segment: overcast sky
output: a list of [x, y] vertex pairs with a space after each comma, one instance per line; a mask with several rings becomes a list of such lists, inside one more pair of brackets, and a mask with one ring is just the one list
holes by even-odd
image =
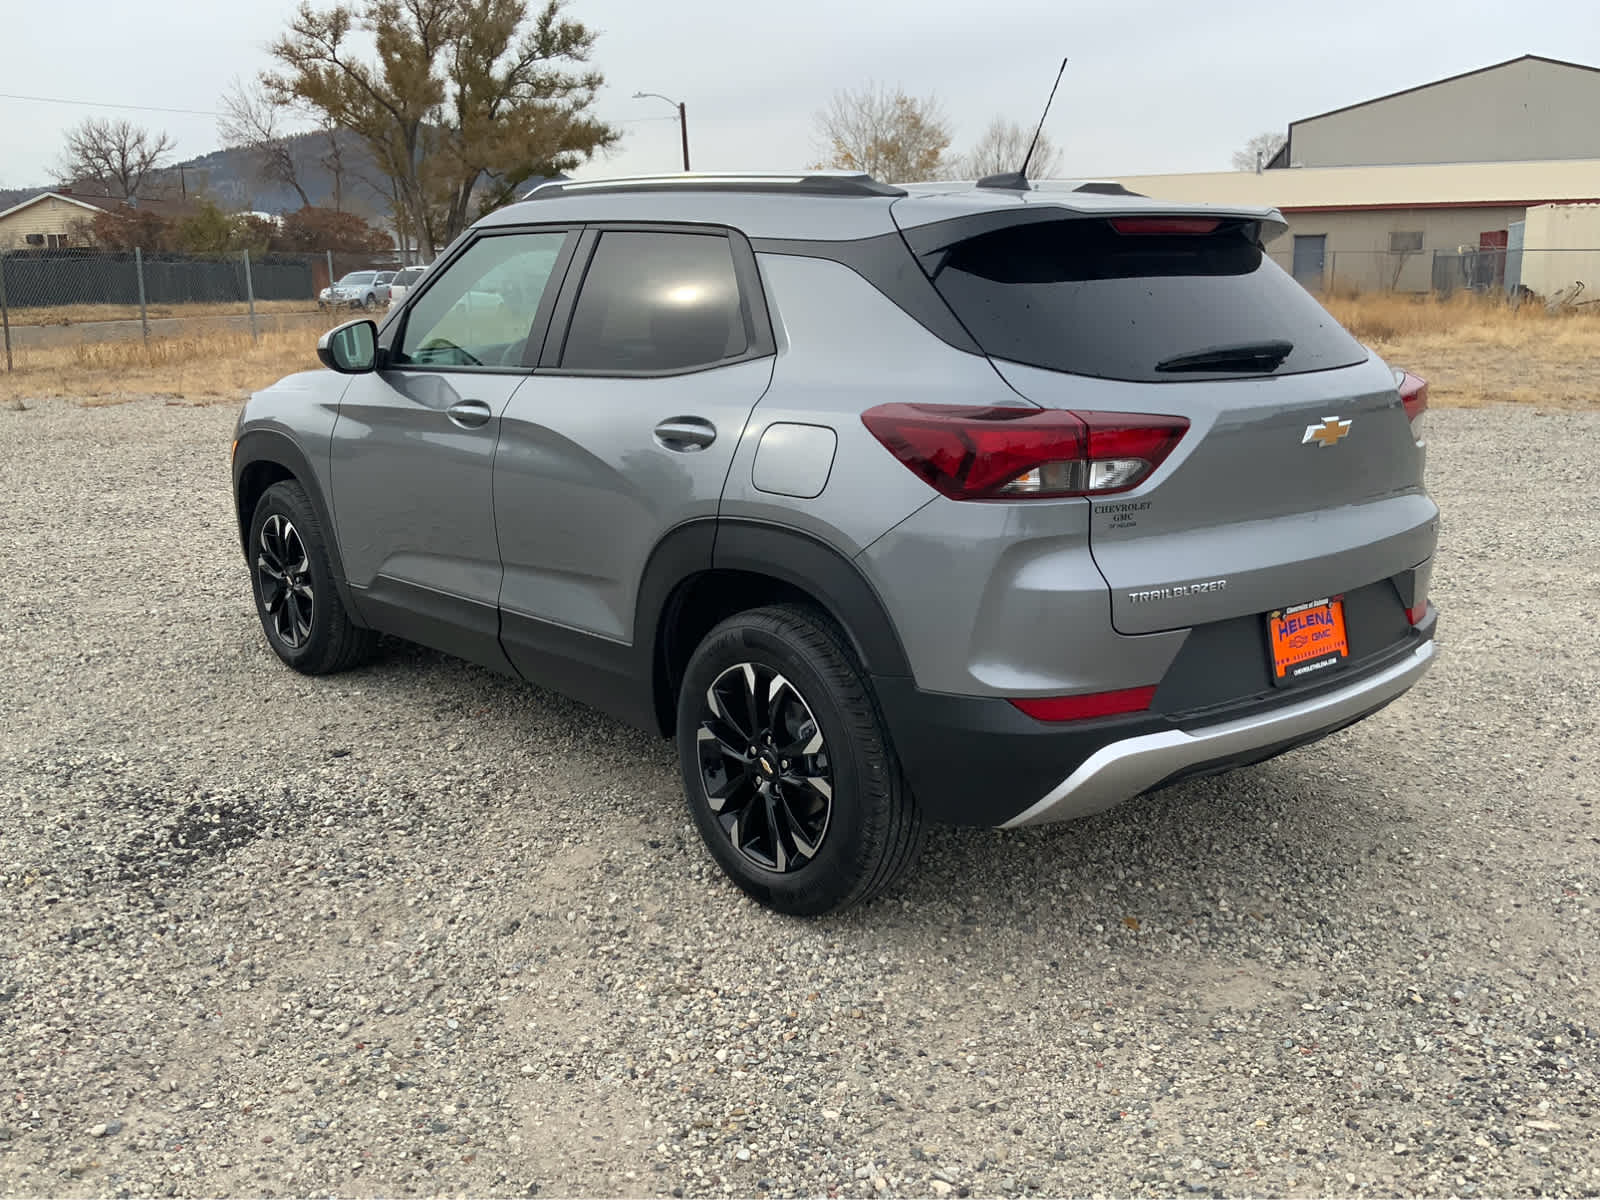
[[[1065, 174], [1103, 175], [1227, 169], [1231, 152], [1254, 134], [1321, 111], [1531, 52], [1600, 66], [1600, 27], [1592, 0], [1525, 0], [1513, 6], [1476, 0], [1344, 0], [1331, 4], [1267, 4], [1236, 1], [1118, 0], [1093, 6], [1061, 0], [807, 0], [777, 4], [755, 0], [573, 0], [570, 12], [600, 31], [594, 64], [608, 77], [598, 113], [626, 130], [621, 149], [582, 172], [587, 175], [671, 171], [681, 164], [673, 110], [660, 101], [630, 99], [635, 90], [659, 92], [687, 102], [693, 167], [708, 170], [785, 170], [813, 161], [817, 152], [812, 117], [834, 90], [871, 79], [938, 97], [954, 124], [958, 152], [997, 114], [1032, 124], [1063, 54], [1072, 60], [1046, 129], [1065, 152]], [[7, 20], [0, 93], [213, 111], [232, 77], [251, 77], [267, 65], [266, 44], [284, 28], [295, 0], [152, 0], [80, 0], [55, 19]], [[19, 187], [48, 182], [64, 130], [87, 115], [123, 116], [170, 133], [184, 159], [217, 148], [214, 116], [85, 107], [0, 97], [0, 187]]]

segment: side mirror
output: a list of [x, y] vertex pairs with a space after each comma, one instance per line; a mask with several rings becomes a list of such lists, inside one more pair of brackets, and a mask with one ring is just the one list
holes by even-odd
[[375, 369], [377, 326], [371, 319], [358, 319], [339, 326], [323, 334], [319, 339], [317, 347], [318, 357], [325, 366], [336, 372], [347, 374], [367, 373]]

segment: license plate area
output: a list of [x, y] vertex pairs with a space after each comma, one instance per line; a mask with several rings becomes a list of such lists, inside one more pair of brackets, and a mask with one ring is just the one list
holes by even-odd
[[1275, 687], [1290, 687], [1309, 682], [1342, 668], [1349, 657], [1349, 645], [1342, 596], [1322, 599], [1270, 612], [1266, 619], [1269, 658]]

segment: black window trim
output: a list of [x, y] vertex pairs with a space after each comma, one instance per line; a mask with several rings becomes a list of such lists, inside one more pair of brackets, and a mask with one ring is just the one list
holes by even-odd
[[[549, 225], [497, 226], [460, 239], [456, 245], [433, 263], [406, 295], [401, 308], [384, 322], [379, 334], [379, 371], [392, 371], [479, 375], [492, 374], [525, 376], [534, 373], [538, 360], [538, 347], [543, 345], [566, 284], [577, 247], [583, 236], [583, 227], [568, 222]], [[530, 328], [520, 366], [393, 362], [394, 350], [402, 338], [413, 306], [471, 247], [488, 238], [557, 232], [565, 236]]]
[[[776, 353], [776, 343], [765, 294], [749, 241], [741, 231], [725, 225], [704, 223], [619, 221], [585, 224], [556, 303], [556, 316], [547, 328], [537, 374], [576, 378], [662, 378], [701, 373], [768, 357]], [[569, 368], [560, 366], [579, 296], [602, 235], [609, 232], [638, 232], [722, 237], [729, 243], [747, 343], [744, 353], [703, 364], [658, 370], [605, 368]]]

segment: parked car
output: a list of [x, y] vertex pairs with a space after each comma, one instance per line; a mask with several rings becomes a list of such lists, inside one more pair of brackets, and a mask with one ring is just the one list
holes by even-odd
[[426, 269], [425, 265], [404, 268], [395, 274], [389, 285], [389, 304], [394, 305], [400, 303], [409, 292], [414, 288]]
[[389, 280], [381, 277], [388, 274], [369, 270], [349, 273], [320, 293], [318, 299], [318, 309], [346, 307], [366, 309], [370, 311], [387, 302], [389, 293]]
[[318, 343], [327, 372], [297, 376], [252, 396], [239, 417], [233, 472], [238, 527], [267, 644], [291, 668], [315, 675], [355, 666], [384, 631], [550, 687], [675, 741], [689, 809], [714, 859], [743, 890], [778, 911], [815, 915], [880, 893], [914, 860], [928, 821], [1008, 828], [1079, 817], [1177, 780], [1260, 762], [1365, 718], [1408, 690], [1432, 665], [1436, 616], [1427, 594], [1439, 512], [1423, 487], [1425, 385], [1361, 347], [1263, 250], [1286, 225], [1276, 210], [1163, 203], [1106, 184], [885, 186], [859, 174], [555, 183], [485, 217], [424, 278], [394, 319], [345, 323]]

